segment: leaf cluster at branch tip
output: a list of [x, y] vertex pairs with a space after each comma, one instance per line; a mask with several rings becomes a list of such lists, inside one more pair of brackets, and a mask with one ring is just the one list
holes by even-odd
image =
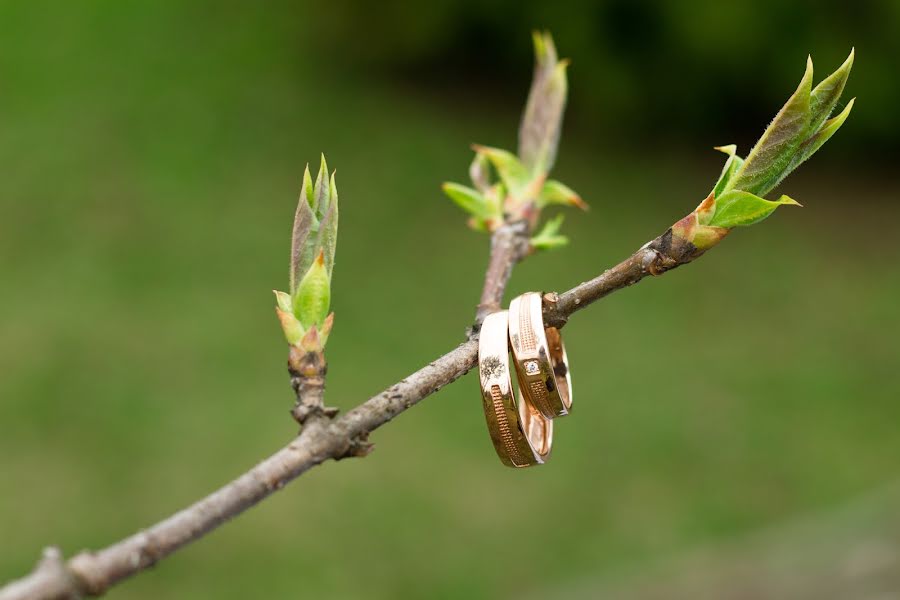
[[840, 67], [816, 86], [812, 87], [813, 69], [812, 60], [808, 57], [806, 70], [798, 88], [779, 112], [745, 159], [738, 156], [736, 145], [731, 145], [715, 148], [728, 155], [720, 176], [708, 197], [689, 215], [672, 227], [673, 234], [692, 243], [700, 250], [704, 250], [719, 242], [731, 228], [758, 223], [773, 213], [779, 205], [801, 205], [785, 194], [776, 200], [768, 200], [763, 197], [778, 185], [784, 178], [816, 152], [844, 123], [852, 109], [855, 99], [851, 99], [837, 116], [829, 118], [837, 104], [845, 86], [854, 61], [855, 52], [851, 50], [850, 55]]
[[[534, 230], [543, 208], [554, 205], [573, 206], [586, 210], [587, 205], [576, 192], [559, 181], [548, 179], [549, 172], [555, 162], [567, 93], [566, 60], [559, 60], [552, 38], [548, 33], [535, 32], [533, 36], [535, 55], [535, 69], [531, 86], [519, 129], [519, 146], [517, 155], [499, 148], [477, 145], [473, 146], [475, 157], [469, 169], [473, 187], [452, 183], [444, 183], [443, 189], [447, 196], [470, 215], [469, 226], [480, 231], [492, 232], [505, 223], [526, 219]], [[532, 239], [532, 247], [538, 249], [556, 248], [567, 243], [567, 239], [557, 233], [563, 219], [559, 218], [547, 222], [539, 234]]]
[[335, 171], [330, 174], [323, 154], [316, 180], [312, 181], [308, 165], [305, 170], [293, 227], [289, 287], [290, 293], [276, 291], [276, 311], [289, 344], [301, 346], [304, 350], [313, 351], [324, 348], [333, 323], [333, 313], [329, 313], [330, 299], [330, 286], [336, 248], [338, 221], [338, 196], [335, 180]]

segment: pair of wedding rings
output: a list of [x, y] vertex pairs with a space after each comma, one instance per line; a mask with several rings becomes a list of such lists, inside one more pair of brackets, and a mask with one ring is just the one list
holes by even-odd
[[[558, 329], [544, 326], [541, 294], [529, 291], [511, 301], [508, 311], [499, 311], [488, 316], [482, 324], [479, 341], [479, 372], [484, 411], [491, 439], [501, 462], [512, 467], [526, 467], [545, 463], [550, 456], [553, 432], [553, 418], [569, 414], [572, 403], [571, 380], [566, 352]], [[510, 352], [512, 353], [519, 393], [514, 395], [510, 365]]]

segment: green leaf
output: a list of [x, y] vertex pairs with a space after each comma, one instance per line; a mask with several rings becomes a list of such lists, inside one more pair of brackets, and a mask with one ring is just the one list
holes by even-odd
[[302, 339], [306, 332], [301, 324], [291, 312], [282, 310], [280, 307], [276, 307], [276, 312], [282, 327], [287, 342], [292, 345], [298, 344]]
[[817, 131], [829, 116], [836, 105], [843, 91], [853, 65], [855, 54], [855, 49], [851, 49], [849, 56], [841, 66], [833, 73], [821, 82], [812, 90], [810, 100], [810, 109], [811, 115], [810, 132]]
[[292, 295], [295, 291], [300, 279], [312, 263], [314, 257], [315, 241], [315, 232], [318, 228], [318, 223], [304, 191], [301, 191], [301, 195], [296, 209], [292, 232], [291, 249], [291, 261], [289, 277], [289, 288]]
[[533, 178], [531, 174], [519, 160], [516, 156], [509, 152], [501, 149], [476, 145], [474, 148], [477, 153], [482, 154], [489, 160], [496, 170], [509, 194], [514, 198], [520, 201], [530, 200], [530, 188], [533, 182]]
[[325, 267], [330, 278], [333, 270], [336, 247], [338, 228], [338, 195], [336, 187], [335, 176], [336, 172], [332, 172], [329, 186], [330, 192], [327, 207], [321, 207], [324, 212], [319, 227], [317, 243], [319, 250], [323, 253]]
[[292, 312], [292, 300], [290, 294], [281, 291], [273, 290], [276, 297], [276, 303], [278, 308], [286, 312]]
[[295, 344], [299, 342], [305, 333], [304, 329], [293, 313], [291, 296], [284, 292], [273, 290], [276, 297], [276, 312], [288, 343]]
[[544, 183], [538, 199], [538, 206], [542, 208], [549, 205], [556, 204], [570, 206], [575, 206], [585, 211], [589, 208], [579, 195], [566, 185], [556, 180], [549, 180]]
[[489, 214], [501, 221], [503, 220], [503, 202], [506, 196], [506, 189], [502, 182], [499, 182], [494, 185], [485, 193], [485, 197], [487, 204]]
[[455, 183], [447, 182], [442, 185], [442, 189], [447, 196], [466, 212], [481, 220], [487, 219], [491, 216], [487, 199], [479, 192], [471, 188]]
[[519, 155], [525, 167], [534, 174], [547, 175], [555, 160], [566, 101], [567, 91], [566, 69], [569, 61], [559, 61], [554, 43], [550, 34], [534, 32], [535, 66], [531, 87], [519, 127]]
[[320, 168], [316, 180], [314, 188], [314, 198], [312, 206], [317, 215], [321, 215], [325, 210], [330, 195], [329, 186], [329, 179], [328, 170], [324, 154], [321, 154]]
[[490, 164], [486, 156], [477, 152], [469, 168], [469, 174], [473, 184], [477, 190], [483, 193], [487, 191], [491, 186], [490, 179]]
[[536, 236], [531, 239], [531, 247], [537, 250], [554, 250], [568, 245], [570, 240], [567, 236], [561, 235], [554, 236]]
[[719, 179], [715, 185], [713, 191], [714, 196], [718, 197], [722, 194], [735, 174], [743, 164], [744, 160], [736, 154], [737, 148], [735, 144], [724, 146], [714, 148], [726, 154], [728, 158], [721, 172]]
[[812, 155], [840, 126], [846, 118], [852, 103], [836, 118], [827, 120], [842, 94], [854, 62], [855, 51], [851, 50], [849, 56], [839, 68], [812, 89], [812, 61], [808, 59], [806, 72], [797, 90], [777, 116], [747, 158], [744, 164], [725, 186], [717, 191], [742, 190], [763, 196], [775, 187], [793, 170]]
[[555, 249], [567, 245], [569, 241], [567, 237], [558, 233], [565, 216], [561, 214], [556, 217], [547, 221], [539, 233], [530, 240], [531, 246], [536, 249], [543, 250]]
[[747, 157], [742, 166], [723, 190], [743, 190], [755, 194], [764, 195], [778, 184], [787, 173], [787, 168], [796, 150], [808, 135], [810, 120], [810, 98], [813, 70], [812, 60], [808, 57], [806, 71], [797, 89], [777, 115]]
[[323, 348], [325, 346], [332, 330], [333, 326], [334, 317], [334, 313], [332, 311], [325, 319], [318, 333], [319, 337], [320, 344]]
[[818, 132], [805, 142], [794, 156], [792, 161], [789, 166], [788, 171], [792, 171], [811, 156], [841, 127], [849, 115], [855, 103], [855, 97], [847, 105], [840, 114], [835, 117], [824, 122]]
[[721, 197], [716, 199], [716, 210], [708, 226], [728, 228], [751, 225], [765, 219], [780, 205], [800, 205], [796, 201], [784, 195], [778, 201], [769, 201], [746, 191], [735, 190], [724, 193]]
[[301, 198], [306, 198], [307, 202], [312, 209], [315, 203], [314, 196], [314, 189], [309, 169], [309, 166], [307, 162], [304, 171], [302, 185]]
[[307, 329], [314, 325], [322, 323], [328, 313], [330, 302], [330, 279], [324, 261], [324, 256], [321, 252], [300, 282], [293, 300], [294, 314], [303, 326]]

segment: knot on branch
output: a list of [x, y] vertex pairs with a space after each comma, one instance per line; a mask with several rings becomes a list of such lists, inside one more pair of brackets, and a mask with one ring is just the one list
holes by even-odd
[[0, 588], [0, 598], [6, 599], [49, 598], [64, 600], [78, 600], [92, 593], [87, 584], [78, 575], [68, 568], [60, 549], [56, 547], [48, 547], [43, 550], [42, 555], [30, 575]]
[[351, 438], [346, 450], [335, 458], [335, 460], [341, 460], [346, 458], [363, 457], [367, 456], [373, 452], [375, 448], [374, 443], [368, 441], [369, 436], [369, 432], [363, 432]]
[[559, 308], [559, 295], [555, 292], [548, 292], [543, 294], [542, 299], [542, 306], [545, 325], [560, 329], [566, 325], [568, 320], [568, 315], [561, 312]]
[[291, 385], [296, 397], [295, 405], [291, 412], [295, 420], [302, 425], [314, 416], [323, 416], [331, 419], [338, 413], [338, 409], [334, 407], [325, 407], [324, 402], [325, 383], [327, 371], [327, 364], [323, 350], [311, 351], [305, 351], [300, 347], [291, 345], [288, 363], [288, 370], [291, 377]]
[[641, 260], [641, 265], [644, 270], [654, 276], [660, 275], [681, 265], [688, 263], [702, 255], [704, 251], [700, 249], [692, 243], [674, 234], [671, 228], [662, 235], [651, 241], [642, 248], [644, 255]]
[[43, 572], [49, 574], [57, 574], [66, 572], [66, 568], [61, 550], [57, 546], [45, 547], [35, 569], [38, 572]]

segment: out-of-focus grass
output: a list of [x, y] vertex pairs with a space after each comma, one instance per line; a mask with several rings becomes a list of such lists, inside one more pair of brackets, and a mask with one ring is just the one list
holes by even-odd
[[[283, 346], [270, 291], [286, 279], [288, 233], [303, 164], [323, 149], [338, 172], [342, 216], [334, 294], [336, 325], [329, 347], [329, 402], [347, 409], [453, 346], [471, 317], [486, 257], [486, 239], [463, 228], [464, 219], [439, 192], [439, 181], [464, 177], [471, 141], [511, 146], [519, 107], [482, 106], [476, 101], [429, 104], [372, 82], [349, 82], [323, 72], [324, 58], [298, 55], [292, 27], [273, 16], [145, 8], [116, 9], [112, 3], [56, 16], [12, 4], [0, 8], [0, 290], [0, 580], [24, 573], [48, 542], [71, 552], [108, 543], [174, 511], [242, 471], [293, 435]], [[758, 229], [739, 231], [698, 263], [613, 296], [575, 318], [565, 332], [575, 376], [576, 412], [559, 423], [553, 460], [545, 469], [505, 470], [493, 456], [471, 374], [372, 436], [379, 447], [370, 458], [319, 468], [245, 516], [116, 591], [120, 597], [238, 598], [247, 596], [498, 597], [651, 560], [839, 503], [897, 476], [900, 465], [896, 300], [900, 285], [891, 224], [899, 218], [896, 183], [838, 165], [813, 171], [828, 149], [784, 187], [808, 208], [781, 211]], [[621, 156], [569, 131], [557, 172], [594, 206], [588, 215], [570, 214], [565, 226], [574, 243], [562, 252], [532, 257], [515, 272], [510, 291], [566, 288], [616, 262], [694, 206], [719, 172], [720, 158], [710, 151], [695, 160], [665, 147], [648, 156]]]
[[577, 576], [554, 588], [537, 589], [525, 594], [524, 598], [564, 597], [571, 599], [614, 598], [626, 600], [674, 600], [704, 598], [790, 598], [796, 600], [818, 600], [872, 598], [894, 598], [900, 583], [900, 530], [896, 508], [900, 489], [895, 482], [838, 508], [813, 512], [793, 520], [731, 539], [714, 543], [650, 564], [642, 564], [632, 569]]

